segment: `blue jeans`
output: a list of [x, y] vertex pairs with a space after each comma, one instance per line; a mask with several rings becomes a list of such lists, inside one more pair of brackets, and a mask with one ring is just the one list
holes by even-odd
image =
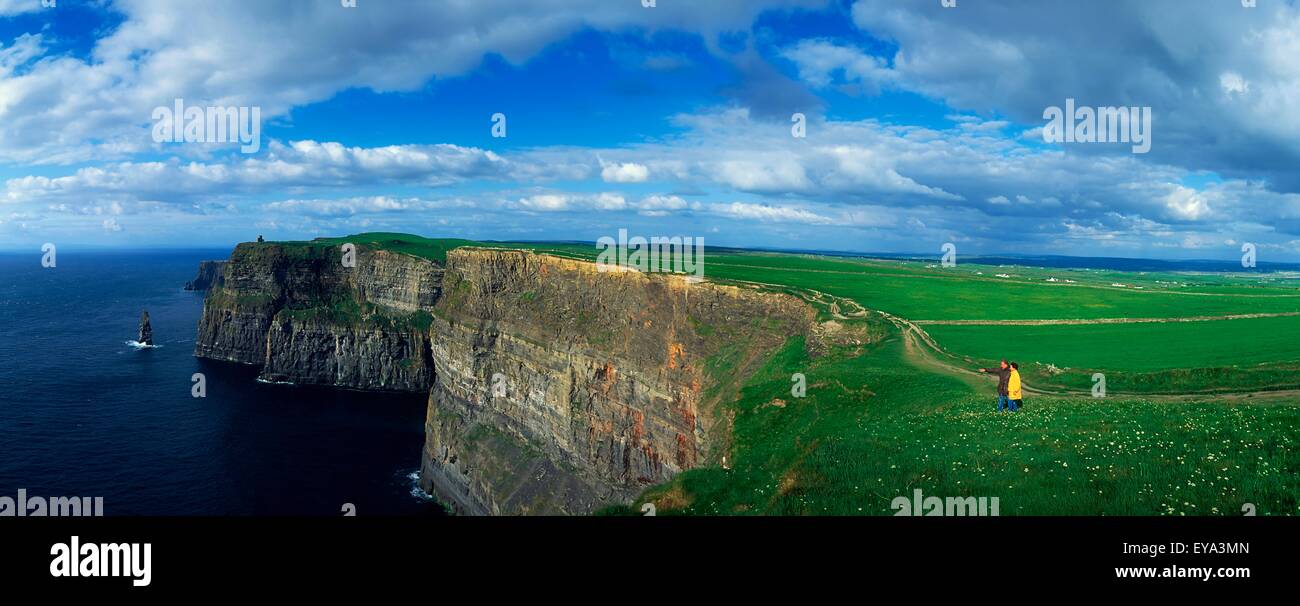
[[997, 403], [997, 412], [1001, 413], [1005, 406], [1008, 410], [1015, 410], [1011, 408], [1012, 406], [1012, 402], [1007, 395], [999, 395]]

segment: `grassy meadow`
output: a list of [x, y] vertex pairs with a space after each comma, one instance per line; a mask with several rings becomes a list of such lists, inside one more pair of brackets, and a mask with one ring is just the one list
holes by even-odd
[[[658, 514], [892, 515], [891, 500], [919, 488], [927, 495], [999, 497], [1001, 515], [1240, 515], [1243, 503], [1254, 503], [1260, 515], [1300, 513], [1300, 492], [1294, 484], [1300, 461], [1296, 438], [1300, 409], [1293, 405], [1259, 405], [1208, 401], [1174, 404], [1138, 399], [1030, 398], [1020, 414], [995, 414], [989, 386], [983, 390], [955, 378], [922, 371], [905, 363], [902, 341], [896, 335], [862, 351], [841, 350], [810, 361], [801, 343], [793, 343], [752, 378], [735, 405], [735, 443], [730, 471], [716, 466], [684, 472], [668, 484], [649, 489], [640, 500], [656, 502]], [[791, 397], [789, 376], [796, 371], [808, 374], [808, 390], [805, 398]], [[639, 503], [612, 512], [637, 512]]]
[[1250, 366], [1275, 362], [1300, 362], [1300, 316], [1188, 322], [1076, 325], [926, 325], [925, 330], [951, 352], [970, 356], [981, 361], [993, 361], [1012, 353], [1022, 362], [1050, 363], [1060, 367], [1146, 371], [1174, 368], [1200, 368], [1230, 366]]

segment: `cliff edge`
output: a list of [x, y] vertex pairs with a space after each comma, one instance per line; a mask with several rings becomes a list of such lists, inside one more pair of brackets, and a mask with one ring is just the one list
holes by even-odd
[[185, 284], [184, 290], [191, 291], [204, 291], [209, 290], [214, 287], [220, 287], [224, 282], [224, 269], [227, 261], [215, 260], [210, 261], [201, 261], [198, 270], [196, 277]]

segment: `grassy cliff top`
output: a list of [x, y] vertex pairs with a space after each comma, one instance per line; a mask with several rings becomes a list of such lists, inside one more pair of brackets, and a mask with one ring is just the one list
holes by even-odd
[[342, 237], [318, 238], [308, 241], [294, 241], [270, 242], [283, 246], [324, 247], [334, 247], [349, 243], [374, 250], [384, 250], [402, 253], [431, 260], [441, 264], [446, 262], [447, 251], [464, 246], [484, 246], [484, 243], [461, 239], [433, 239], [409, 234], [382, 232], [367, 232]]
[[308, 241], [275, 241], [266, 243], [289, 247], [320, 248], [340, 246], [348, 242], [372, 250], [383, 250], [406, 254], [431, 260], [440, 264], [445, 264], [448, 251], [463, 247], [511, 248], [586, 260], [594, 260], [596, 251], [589, 245], [536, 243], [485, 242], [452, 238], [430, 238], [409, 234], [389, 232], [366, 232], [347, 236], [319, 238]]

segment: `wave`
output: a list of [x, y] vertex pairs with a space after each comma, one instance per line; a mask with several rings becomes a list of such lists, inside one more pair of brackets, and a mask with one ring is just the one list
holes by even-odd
[[163, 347], [162, 345], [152, 344], [145, 344], [135, 340], [127, 340], [125, 344], [138, 350], [159, 348]]
[[419, 479], [420, 475], [418, 470], [407, 475], [406, 478], [411, 484], [409, 494], [416, 499], [427, 502], [432, 502], [436, 500], [435, 496], [424, 491], [419, 484]]

